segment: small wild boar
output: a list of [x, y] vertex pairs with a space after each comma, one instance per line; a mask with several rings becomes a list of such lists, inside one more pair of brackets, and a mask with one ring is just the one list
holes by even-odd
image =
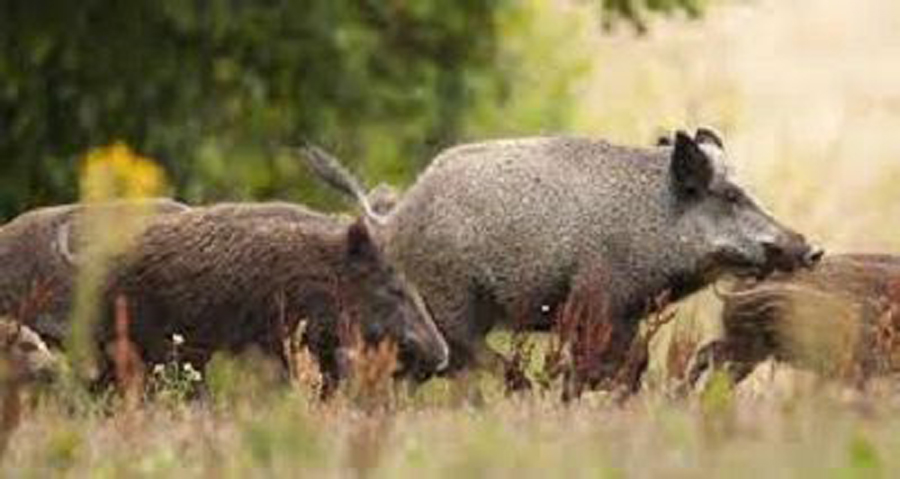
[[121, 201], [96, 204], [74, 204], [41, 208], [24, 213], [0, 227], [0, 313], [14, 316], [28, 324], [46, 340], [57, 346], [64, 342], [68, 334], [69, 318], [73, 297], [73, 287], [77, 270], [82, 224], [86, 214], [112, 212], [117, 215], [146, 214], [162, 215], [183, 212], [188, 207], [170, 199], [151, 199], [149, 200]]
[[59, 362], [56, 354], [52, 352], [38, 334], [25, 325], [6, 317], [0, 317], [0, 390], [7, 384], [22, 384], [39, 381], [48, 381], [53, 379], [56, 375]]
[[[268, 204], [227, 204], [193, 209], [185, 213], [159, 218], [143, 233], [132, 250], [114, 261], [107, 298], [109, 306], [119, 297], [126, 298], [131, 337], [145, 362], [158, 363], [166, 361], [171, 351], [173, 334], [182, 336], [181, 357], [201, 369], [215, 351], [239, 352], [252, 347], [285, 362], [284, 339], [293, 334], [300, 320], [306, 320], [305, 340], [317, 359], [329, 384], [338, 379], [342, 324], [357, 325], [364, 341], [372, 345], [388, 338], [398, 344], [402, 372], [421, 378], [441, 369], [448, 360], [448, 348], [417, 293], [389, 263], [377, 245], [371, 240], [367, 218], [353, 220], [321, 214], [296, 205], [276, 203]], [[111, 309], [98, 338], [103, 345], [114, 339]]]
[[[564, 136], [499, 140], [453, 147], [438, 155], [382, 221], [377, 234], [387, 256], [420, 290], [451, 347], [451, 371], [494, 358], [483, 339], [497, 325], [525, 325], [531, 328], [545, 328], [566, 300], [585, 304], [584, 310], [599, 313], [590, 320], [611, 322], [611, 353], [601, 361], [610, 374], [617, 370], [636, 332], [638, 320], [664, 291], [675, 301], [727, 273], [764, 276], [777, 269], [789, 270], [813, 264], [822, 253], [801, 235], [777, 222], [730, 176], [722, 140], [708, 129], [699, 129], [694, 136], [678, 131], [670, 145], [647, 148], [620, 146], [596, 139]], [[366, 210], [372, 210], [359, 183], [333, 158], [317, 148], [307, 147], [304, 152], [312, 168], [328, 183], [360, 201]]]
[[725, 337], [706, 346], [698, 353], [696, 364], [692, 369], [690, 379], [695, 382], [714, 363], [724, 364], [734, 381], [740, 381], [759, 363], [771, 357], [810, 369], [829, 377], [854, 380], [863, 380], [874, 375], [900, 372], [900, 257], [885, 255], [828, 255], [813, 269], [787, 274], [776, 274], [761, 282], [742, 281], [732, 291], [723, 293], [724, 306], [722, 316]]

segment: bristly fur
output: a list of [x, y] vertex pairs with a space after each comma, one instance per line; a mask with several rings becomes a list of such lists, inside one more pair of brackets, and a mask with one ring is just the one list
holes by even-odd
[[10, 315], [27, 324], [51, 344], [62, 345], [68, 334], [68, 322], [74, 294], [73, 284], [77, 270], [76, 257], [80, 251], [82, 219], [89, 211], [114, 211], [128, 214], [132, 211], [158, 215], [166, 215], [186, 211], [188, 206], [169, 199], [130, 200], [96, 204], [74, 204], [40, 208], [22, 214], [0, 227], [0, 314]]
[[705, 370], [717, 363], [725, 367], [735, 381], [740, 381], [759, 363], [770, 357], [792, 362], [798, 366], [811, 368], [821, 373], [854, 381], [863, 381], [870, 376], [900, 372], [900, 290], [895, 289], [900, 282], [900, 257], [884, 255], [856, 255], [829, 255], [814, 269], [789, 275], [776, 275], [764, 281], [739, 283], [733, 292], [722, 294], [724, 337], [697, 354], [702, 358], [691, 373], [692, 380], [697, 380]]
[[[802, 236], [779, 224], [728, 177], [723, 152], [709, 130], [701, 130], [696, 138], [680, 131], [671, 147], [639, 148], [616, 145], [597, 139], [563, 136], [497, 140], [454, 147], [440, 153], [389, 213], [381, 230], [386, 254], [422, 292], [453, 351], [451, 369], [469, 366], [491, 356], [486, 350], [485, 336], [494, 326], [521, 324], [545, 326], [566, 296], [583, 294], [593, 271], [603, 271], [603, 300], [613, 323], [622, 326], [614, 340], [629, 344], [640, 316], [661, 292], [669, 291], [675, 301], [727, 271], [737, 272], [748, 265], [762, 274], [772, 269], [796, 267], [811, 249]], [[334, 168], [331, 157], [322, 179], [347, 176], [347, 170]]]
[[[386, 262], [371, 238], [363, 221], [322, 214], [300, 206], [283, 203], [216, 205], [158, 219], [140, 237], [135, 248], [115, 260], [105, 303], [110, 304], [118, 297], [127, 298], [131, 332], [145, 362], [152, 364], [163, 362], [171, 348], [172, 335], [183, 336], [183, 357], [201, 369], [215, 351], [239, 352], [254, 347], [286, 364], [283, 335], [292, 335], [301, 320], [305, 321], [305, 338], [329, 380], [337, 379], [341, 328], [348, 322], [359, 327], [364, 339], [376, 342], [389, 338], [399, 344], [404, 365], [415, 374], [429, 374], [447, 360], [446, 345], [425, 311], [421, 309], [412, 291]], [[106, 319], [98, 337], [101, 344], [112, 340], [111, 318]]]

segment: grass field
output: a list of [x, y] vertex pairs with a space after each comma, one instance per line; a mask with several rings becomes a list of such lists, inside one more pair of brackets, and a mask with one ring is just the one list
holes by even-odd
[[383, 396], [376, 405], [342, 396], [326, 405], [312, 400], [301, 390], [273, 394], [220, 392], [208, 403], [160, 401], [130, 409], [118, 403], [112, 412], [92, 409], [69, 399], [45, 401], [25, 414], [4, 461], [4, 477], [88, 476], [93, 477], [171, 476], [185, 477], [547, 477], [693, 477], [697, 476], [758, 477], [893, 477], [900, 468], [896, 452], [900, 446], [896, 391], [870, 392], [865, 398], [808, 379], [799, 386], [768, 388], [763, 397], [733, 392], [723, 384], [689, 400], [679, 401], [648, 391], [620, 406], [600, 394], [590, 395], [575, 403], [563, 405], [555, 392], [504, 397], [495, 384], [485, 384], [485, 404], [474, 406], [461, 401], [444, 385], [432, 385], [412, 398], [403, 394]]
[[[289, 389], [272, 388], [254, 374], [224, 365], [214, 375], [207, 401], [184, 401], [184, 378], [178, 371], [153, 403], [137, 404], [117, 399], [87, 397], [63, 386], [47, 395], [27, 395], [19, 411], [4, 411], [19, 418], [0, 466], [0, 477], [184, 477], [836, 477], [898, 477], [900, 467], [900, 389], [888, 379], [863, 392], [821, 381], [780, 365], [765, 365], [738, 389], [714, 379], [706, 390], [677, 400], [669, 392], [664, 357], [674, 330], [702, 341], [717, 331], [708, 298], [681, 305], [679, 320], [654, 342], [652, 367], [657, 381], [623, 404], [599, 392], [564, 405], [557, 387], [507, 396], [499, 380], [481, 377], [471, 388], [436, 380], [414, 393], [380, 384], [350, 386], [329, 403], [315, 401], [308, 377]], [[726, 146], [745, 181], [777, 216], [832, 251], [879, 251], [900, 253], [900, 32], [900, 4], [891, 0], [768, 0], [746, 1], [713, 2], [703, 22], [660, 21], [644, 39], [625, 32], [603, 36], [585, 18], [587, 7], [578, 2], [531, 2], [552, 10], [551, 20], [579, 25], [564, 44], [590, 67], [569, 87], [579, 99], [574, 129], [624, 142], [646, 144], [665, 128], [708, 123], [724, 131]], [[534, 62], [535, 77], [553, 61]]]

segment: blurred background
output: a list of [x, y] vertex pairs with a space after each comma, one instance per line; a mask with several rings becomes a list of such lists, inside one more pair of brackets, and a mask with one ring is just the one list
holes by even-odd
[[710, 125], [722, 131], [739, 174], [775, 214], [832, 250], [900, 250], [900, 136], [900, 11], [894, 0], [523, 0], [519, 1], [363, 0], [244, 1], [236, 0], [82, 0], [1, 0], [0, 5], [0, 221], [34, 206], [78, 200], [78, 169], [91, 149], [121, 142], [159, 163], [168, 179], [168, 194], [192, 203], [246, 199], [285, 199], [336, 209], [337, 199], [308, 179], [301, 165], [279, 148], [306, 139], [329, 148], [372, 185], [381, 181], [407, 186], [440, 149], [456, 143], [501, 136], [561, 133], [589, 134], [624, 143], [648, 144], [668, 129]]

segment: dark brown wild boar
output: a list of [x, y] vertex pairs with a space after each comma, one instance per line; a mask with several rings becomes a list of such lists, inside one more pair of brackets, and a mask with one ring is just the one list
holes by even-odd
[[739, 283], [733, 291], [723, 294], [724, 305], [723, 314], [724, 337], [703, 348], [698, 354], [689, 378], [694, 382], [714, 363], [726, 365], [726, 369], [735, 381], [740, 381], [760, 362], [772, 357], [810, 369], [829, 377], [860, 381], [875, 375], [900, 372], [900, 256], [856, 254], [827, 256], [815, 269], [798, 271], [792, 274], [777, 274], [764, 281]]
[[[306, 320], [305, 339], [320, 363], [327, 380], [337, 379], [342, 324], [356, 325], [367, 345], [390, 339], [397, 343], [403, 371], [418, 377], [429, 375], [447, 364], [448, 348], [414, 289], [393, 269], [371, 238], [366, 218], [354, 220], [321, 214], [299, 206], [282, 203], [263, 204], [227, 204], [195, 209], [155, 220], [128, 254], [116, 259], [107, 296], [109, 305], [118, 297], [127, 298], [131, 335], [145, 363], [164, 363], [171, 351], [173, 335], [180, 335], [185, 341], [179, 348], [184, 359], [201, 369], [215, 351], [238, 352], [253, 347], [284, 361], [284, 335], [292, 335], [300, 320]], [[104, 344], [112, 339], [111, 327], [101, 328], [99, 340]], [[111, 325], [110, 317], [102, 324]]]

